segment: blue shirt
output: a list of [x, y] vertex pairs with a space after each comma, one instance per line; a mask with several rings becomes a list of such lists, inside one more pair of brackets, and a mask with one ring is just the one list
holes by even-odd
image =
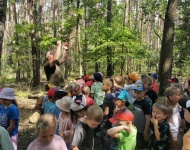
[[10, 133], [9, 135], [12, 136], [16, 135], [18, 133], [19, 117], [19, 112], [17, 107], [15, 106], [17, 105], [11, 105], [10, 107], [6, 108], [4, 107], [0, 109], [0, 125], [6, 129], [10, 126], [10, 121], [13, 120], [15, 121], [15, 125], [13, 129]]

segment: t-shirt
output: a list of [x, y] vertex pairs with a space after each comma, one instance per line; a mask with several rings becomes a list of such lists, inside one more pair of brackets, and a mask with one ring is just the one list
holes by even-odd
[[0, 111], [0, 125], [4, 127], [6, 129], [10, 126], [10, 122], [11, 120], [15, 120], [15, 125], [13, 129], [9, 134], [10, 136], [14, 136], [14, 135], [18, 134], [19, 117], [19, 112], [17, 107], [15, 107], [17, 106], [13, 104], [12, 106], [11, 104], [11, 106], [7, 108], [3, 107]]
[[0, 150], [14, 150], [12, 142], [8, 133], [5, 129], [6, 128], [4, 128], [0, 126]]
[[55, 63], [53, 66], [49, 66], [51, 65], [47, 62], [44, 66], [44, 69], [47, 79], [48, 82], [56, 86], [64, 86], [64, 82], [63, 75], [59, 67], [59, 62], [57, 59]]
[[51, 108], [56, 104], [53, 102], [46, 102], [44, 106], [44, 113], [51, 113]]
[[125, 131], [125, 130], [120, 131], [118, 135], [119, 136], [118, 141], [118, 150], [134, 150], [136, 145], [136, 141], [137, 131], [136, 127], [133, 126], [133, 128], [131, 132], [130, 133]]
[[182, 150], [190, 150], [190, 130], [188, 130], [188, 132], [184, 135], [183, 140], [183, 146]]
[[63, 119], [62, 116], [62, 112], [61, 112], [58, 119], [59, 127], [59, 134], [60, 132], [64, 134], [64, 137], [63, 138], [66, 143], [70, 143], [71, 137], [71, 131], [73, 127], [72, 121], [71, 121], [70, 117], [67, 117]]
[[93, 142], [93, 138], [94, 132], [93, 134], [93, 129], [88, 126], [89, 125], [82, 123], [84, 122], [79, 121], [76, 125], [74, 132], [73, 140], [71, 144], [72, 146], [76, 146], [79, 148], [77, 149], [84, 150], [92, 150]]
[[101, 124], [101, 128], [104, 129], [104, 128], [107, 129], [111, 128], [112, 126], [111, 122], [109, 120], [113, 115], [113, 114], [115, 107], [115, 106], [113, 102], [114, 97], [113, 94], [110, 93], [110, 94], [105, 95], [105, 96], [102, 107], [103, 111], [105, 110], [105, 107], [109, 107], [109, 111], [108, 115], [104, 116], [103, 120]]
[[135, 100], [136, 99], [134, 95], [134, 90], [132, 89], [136, 87], [136, 85], [135, 84], [131, 84], [127, 85], [125, 83], [124, 88], [125, 89], [128, 91], [129, 95], [129, 100], [128, 100], [130, 104], [133, 104]]
[[179, 132], [179, 128], [181, 120], [178, 106], [176, 105], [177, 106], [173, 107], [173, 112], [171, 117], [170, 118], [169, 123], [170, 129], [174, 139], [177, 140], [178, 132]]
[[51, 142], [47, 144], [43, 144], [38, 141], [37, 140], [36, 138], [33, 142], [31, 142], [27, 149], [28, 150], [68, 150], [64, 141], [60, 136], [56, 135], [55, 134]]
[[151, 105], [153, 105], [156, 101], [158, 97], [157, 93], [153, 90], [151, 89], [152, 90], [148, 90], [145, 95], [146, 95], [151, 99], [152, 103]]
[[88, 96], [85, 96], [86, 100], [86, 105], [89, 106], [95, 105], [95, 103], [93, 99]]
[[146, 121], [146, 119], [145, 115], [150, 115], [151, 113], [151, 107], [148, 102], [144, 99], [139, 101], [137, 100], [135, 100], [134, 105], [134, 125], [135, 125], [137, 129], [137, 133], [138, 132], [143, 134], [144, 132], [145, 125]]
[[163, 122], [158, 124], [158, 129], [160, 133], [161, 140], [159, 141], [156, 140], [155, 132], [154, 127], [154, 126], [151, 122], [150, 126], [151, 132], [151, 136], [149, 146], [149, 150], [169, 150], [170, 142], [170, 132], [169, 125], [167, 121], [163, 121]]
[[157, 94], [158, 92], [158, 84], [154, 82], [152, 85], [152, 90], [154, 90]]
[[97, 105], [102, 105], [103, 104], [103, 100], [105, 95], [105, 92], [101, 90], [103, 89], [100, 87], [102, 87], [102, 83], [100, 82], [94, 82], [94, 83], [91, 88], [91, 92], [90, 93], [94, 94], [94, 101], [95, 101]]

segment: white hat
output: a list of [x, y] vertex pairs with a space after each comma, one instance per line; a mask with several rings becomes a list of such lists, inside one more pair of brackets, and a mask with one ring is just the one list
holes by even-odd
[[78, 111], [82, 109], [86, 106], [86, 99], [84, 95], [79, 95], [81, 96], [75, 96], [73, 97], [73, 101], [70, 107], [70, 109], [74, 111]]
[[70, 112], [70, 105], [71, 105], [73, 101], [71, 97], [67, 96], [64, 96], [64, 97], [56, 101], [56, 106], [60, 109], [66, 112]]
[[0, 98], [2, 99], [15, 100], [14, 91], [14, 89], [12, 88], [3, 88], [0, 93]]

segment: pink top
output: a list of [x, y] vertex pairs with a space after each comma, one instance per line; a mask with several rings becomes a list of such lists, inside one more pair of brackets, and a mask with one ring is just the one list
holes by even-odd
[[72, 132], [71, 134], [72, 131], [71, 131], [73, 127], [71, 119], [69, 117], [63, 118], [62, 115], [62, 111], [59, 115], [58, 121], [59, 125], [59, 133], [62, 133], [63, 134], [63, 138], [66, 143], [70, 143], [71, 141], [71, 136]]
[[158, 84], [157, 83], [153, 83], [152, 86], [152, 90], [154, 90], [157, 94], [158, 92]]
[[88, 96], [85, 96], [86, 100], [86, 105], [89, 106], [95, 105], [95, 103], [93, 99]]
[[54, 137], [51, 142], [47, 144], [43, 144], [37, 141], [36, 139], [32, 142], [30, 144], [27, 149], [28, 150], [68, 150], [64, 141], [60, 136], [56, 135], [54, 135]]

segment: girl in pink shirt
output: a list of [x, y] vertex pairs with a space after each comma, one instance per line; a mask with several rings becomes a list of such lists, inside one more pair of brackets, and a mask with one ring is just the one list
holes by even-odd
[[37, 130], [37, 135], [36, 139], [32, 142], [30, 144], [27, 149], [28, 150], [62, 150], [68, 150], [64, 141], [61, 137], [55, 134], [56, 128], [56, 118], [51, 114], [47, 113], [42, 115], [37, 122], [36, 126]]

